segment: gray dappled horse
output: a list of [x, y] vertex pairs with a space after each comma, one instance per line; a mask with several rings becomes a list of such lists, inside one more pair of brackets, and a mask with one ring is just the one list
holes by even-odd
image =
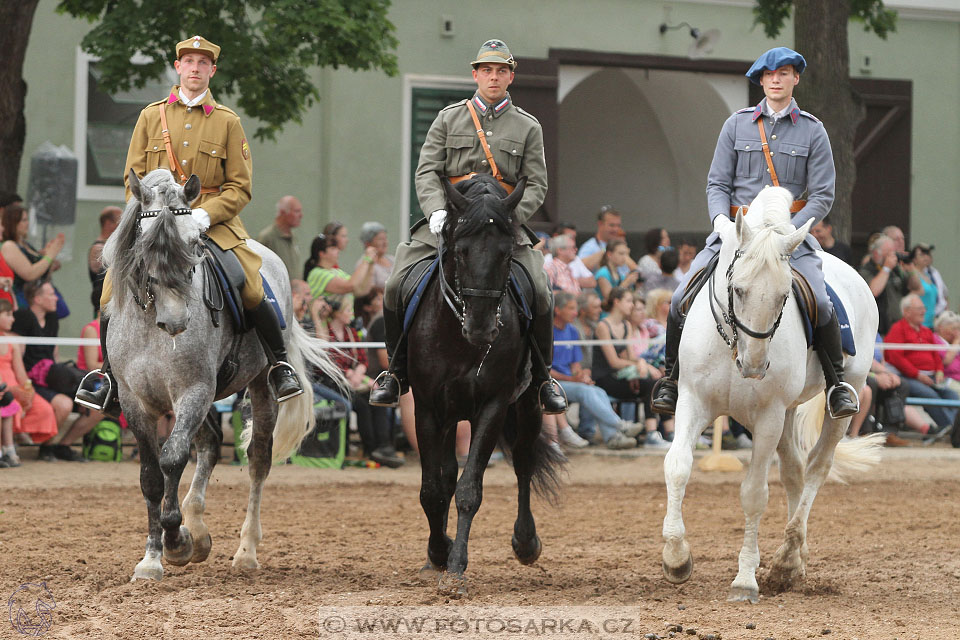
[[[262, 274], [270, 281], [288, 325], [284, 336], [291, 364], [305, 381], [304, 393], [277, 406], [267, 386], [268, 361], [255, 330], [241, 335], [227, 312], [215, 327], [202, 297], [203, 280], [200, 228], [188, 213], [200, 190], [199, 178], [192, 176], [182, 188], [167, 169], [158, 169], [139, 180], [132, 170], [129, 177], [132, 194], [117, 229], [103, 249], [103, 264], [110, 268], [116, 294], [103, 312], [110, 317], [109, 351], [123, 411], [140, 448], [141, 489], [147, 504], [149, 527], [145, 556], [136, 567], [133, 578], [162, 579], [161, 557], [176, 566], [205, 561], [211, 549], [211, 537], [202, 517], [208, 480], [220, 454], [220, 437], [201, 425], [212, 402], [247, 387], [252, 400], [253, 422], [244, 429], [243, 442], [248, 448], [250, 487], [246, 516], [232, 566], [243, 569], [259, 568], [255, 550], [261, 539], [260, 516], [261, 492], [273, 458], [286, 459], [314, 424], [313, 397], [305, 362], [315, 365], [336, 380], [343, 379], [323, 350], [323, 342], [307, 335], [293, 317], [289, 279], [282, 261], [263, 245], [248, 239], [247, 244], [263, 258]], [[197, 445], [197, 467], [181, 513], [177, 489], [189, 455], [191, 441]], [[233, 354], [239, 367], [231, 382], [217, 392], [217, 373], [227, 356]], [[177, 418], [171, 434], [159, 450], [156, 428], [158, 418], [171, 410]]]

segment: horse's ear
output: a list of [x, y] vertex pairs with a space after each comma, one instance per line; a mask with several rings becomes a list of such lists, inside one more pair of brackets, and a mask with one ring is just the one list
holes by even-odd
[[753, 236], [753, 231], [748, 223], [747, 225], [742, 209], [736, 213], [736, 232], [741, 246], [744, 246], [749, 243]]
[[507, 211], [513, 211], [519, 203], [523, 195], [527, 181], [527, 176], [521, 177], [513, 191], [507, 197], [502, 200], [504, 206]]
[[462, 213], [467, 210], [469, 203], [465, 197], [453, 186], [447, 178], [440, 176], [440, 180], [443, 186], [448, 202], [452, 205], [454, 210]]
[[131, 192], [134, 197], [138, 202], [142, 203], [144, 202], [143, 191], [139, 178], [132, 167], [129, 172], [129, 177], [128, 179]]
[[806, 237], [814, 221], [815, 220], [811, 218], [803, 225], [798, 229], [784, 238], [783, 243], [783, 252], [788, 255], [793, 253]]
[[200, 195], [201, 187], [201, 183], [199, 178], [196, 174], [192, 174], [185, 184], [183, 188], [184, 197], [187, 204], [191, 204]]

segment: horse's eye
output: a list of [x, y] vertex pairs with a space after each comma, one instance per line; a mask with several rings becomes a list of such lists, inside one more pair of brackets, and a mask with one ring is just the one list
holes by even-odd
[[743, 289], [740, 287], [734, 287], [734, 291], [737, 296], [737, 297], [742, 298], [743, 296]]

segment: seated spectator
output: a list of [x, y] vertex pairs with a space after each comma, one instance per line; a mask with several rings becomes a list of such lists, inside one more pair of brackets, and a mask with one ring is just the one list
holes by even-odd
[[574, 275], [570, 265], [576, 258], [576, 248], [574, 243], [567, 235], [559, 235], [551, 238], [547, 244], [553, 259], [543, 264], [554, 291], [562, 291], [576, 296], [582, 291], [579, 283]]
[[860, 267], [859, 272], [868, 284], [876, 300], [879, 313], [878, 331], [883, 335], [889, 332], [891, 326], [901, 318], [900, 304], [903, 296], [910, 292], [911, 276], [903, 269], [894, 247], [894, 241], [884, 234], [876, 236], [869, 246], [869, 253], [864, 264]]
[[311, 299], [310, 288], [308, 284], [303, 280], [299, 279], [291, 279], [291, 285], [292, 307], [294, 316], [303, 327], [305, 322], [309, 320], [309, 307]]
[[[352, 392], [350, 401], [357, 418], [357, 426], [363, 447], [365, 456], [385, 466], [395, 468], [403, 465], [405, 461], [397, 453], [392, 443], [392, 427], [383, 412], [374, 413], [368, 402], [368, 393], [372, 380], [367, 374], [367, 359], [366, 350], [359, 348], [340, 347], [332, 353], [333, 359], [344, 375]], [[328, 341], [338, 343], [348, 343], [360, 341], [355, 329], [351, 326], [353, 311], [347, 310], [339, 300], [330, 300], [331, 313], [328, 325]]]
[[312, 298], [318, 298], [322, 296], [327, 298], [338, 297], [343, 303], [345, 311], [353, 315], [353, 295], [366, 295], [373, 287], [373, 266], [376, 249], [371, 246], [366, 247], [358, 267], [352, 275], [337, 267], [340, 251], [336, 239], [320, 234], [311, 244], [310, 256], [305, 265], [305, 271], [312, 265], [307, 274], [306, 280], [310, 287]]
[[910, 280], [912, 286], [911, 291], [919, 296], [925, 305], [926, 311], [923, 322], [923, 326], [933, 329], [938, 299], [938, 289], [927, 269], [932, 263], [931, 253], [933, 249], [932, 245], [921, 243], [912, 248], [908, 260], [904, 260], [906, 271], [912, 276]]
[[[615, 239], [622, 239], [625, 235], [622, 225], [622, 218], [621, 213], [609, 205], [604, 205], [598, 214], [597, 232], [595, 236], [587, 240], [579, 249], [578, 255], [589, 270], [596, 272], [600, 267], [608, 242]], [[619, 275], [624, 276], [630, 270], [634, 270], [638, 267], [633, 260], [628, 258], [624, 271]]]
[[851, 247], [847, 244], [835, 239], [833, 233], [834, 230], [829, 213], [817, 223], [811, 227], [810, 232], [817, 240], [824, 251], [833, 255], [850, 265], [855, 266]]
[[[591, 340], [595, 338], [595, 330], [602, 313], [602, 302], [595, 291], [584, 291], [577, 297], [578, 313], [575, 325], [580, 335], [580, 340]], [[592, 369], [592, 349], [583, 350], [582, 366], [587, 369]]]
[[664, 364], [664, 359], [666, 335], [666, 323], [670, 308], [671, 292], [665, 289], [654, 289], [646, 294], [646, 312], [647, 318], [644, 324], [649, 334], [650, 340], [650, 347], [644, 354], [644, 358], [658, 368], [662, 368]]
[[366, 295], [355, 299], [354, 306], [354, 313], [355, 317], [354, 326], [363, 341], [368, 341], [367, 334], [374, 320], [383, 316], [383, 293], [375, 289]]
[[[21, 462], [14, 443], [14, 433], [27, 433], [23, 420], [23, 405], [15, 399], [18, 395], [29, 408], [33, 392], [32, 387], [24, 369], [19, 349], [16, 345], [0, 341], [0, 468], [20, 467]], [[13, 306], [8, 300], [0, 300], [0, 333], [7, 334], [11, 329], [13, 322]], [[48, 413], [46, 422], [47, 432], [52, 436], [56, 434], [56, 427], [52, 411], [47, 404]], [[36, 430], [32, 432], [42, 439], [45, 432]]]
[[30, 245], [27, 239], [29, 227], [29, 214], [22, 205], [13, 204], [4, 208], [2, 219], [2, 237], [3, 241], [0, 245], [0, 254], [14, 273], [13, 293], [17, 300], [19, 308], [29, 306], [23, 295], [23, 287], [25, 283], [47, 277], [61, 267], [56, 257], [64, 246], [65, 240], [64, 234], [60, 233], [48, 242], [42, 251], [38, 251]]
[[637, 263], [637, 268], [640, 272], [641, 278], [645, 281], [663, 272], [660, 263], [660, 256], [666, 249], [670, 247], [670, 240], [668, 232], [662, 228], [652, 228], [645, 235], [644, 244], [646, 253], [640, 259]]
[[[106, 272], [101, 262], [102, 251], [106, 242], [118, 226], [122, 212], [121, 208], [114, 206], [106, 206], [99, 215], [99, 234], [88, 250], [88, 274], [92, 286], [100, 282], [102, 291], [102, 281]], [[92, 298], [94, 309], [94, 316], [99, 311], [99, 298]]]
[[[586, 267], [580, 257], [575, 253], [573, 260], [568, 263], [572, 273], [582, 290], [587, 289], [595, 289], [596, 285], [596, 280], [592, 271]], [[576, 227], [569, 223], [561, 223], [554, 232], [553, 237], [564, 236], [569, 237], [576, 248]], [[544, 258], [545, 269], [554, 258], [549, 252]]]
[[[51, 366], [58, 361], [58, 350], [56, 346], [46, 344], [26, 345], [23, 354], [23, 364], [28, 375], [33, 382], [37, 396], [48, 402], [52, 405], [58, 432], [64, 428], [66, 421], [74, 407], [73, 398], [76, 392], [76, 385], [71, 389], [54, 389], [41, 383], [48, 379]], [[58, 320], [56, 312], [57, 298], [52, 284], [45, 281], [31, 281], [23, 287], [28, 306], [14, 312], [13, 330], [21, 336], [53, 338], [58, 336]], [[41, 444], [39, 452], [39, 458], [50, 461], [57, 459], [72, 461], [86, 461], [81, 455], [70, 447], [103, 418], [102, 413], [78, 407], [77, 411], [80, 415], [66, 431], [57, 445]], [[79, 376], [75, 383], [79, 386]]]
[[[883, 350], [878, 348], [874, 350], [874, 356], [865, 386], [866, 395], [860, 394], [861, 412], [854, 416], [849, 427], [849, 434], [854, 437], [861, 435], [866, 418], [873, 416], [875, 425], [887, 434], [886, 446], [895, 447], [907, 446], [908, 442], [899, 436], [898, 432], [908, 424], [907, 412], [915, 408], [904, 405], [909, 393], [909, 387], [893, 369], [886, 364]], [[878, 334], [876, 338], [877, 343], [882, 343], [882, 337]], [[925, 434], [928, 429], [921, 429]]]
[[[570, 403], [578, 403], [580, 407], [581, 424], [588, 417], [598, 425], [604, 442], [608, 448], [615, 449], [635, 448], [637, 444], [635, 437], [643, 430], [642, 426], [624, 422], [613, 410], [606, 392], [601, 388], [597, 387], [591, 376], [591, 372], [581, 366], [582, 352], [579, 346], [556, 344], [551, 374], [560, 384]], [[572, 323], [577, 316], [577, 300], [570, 294], [562, 292], [556, 294], [554, 309], [554, 342], [579, 340], [579, 333]], [[581, 437], [574, 433], [564, 419], [558, 425], [557, 435], [562, 444], [578, 448], [587, 444]]]
[[[364, 222], [360, 232], [360, 240], [363, 244], [364, 248], [373, 247], [374, 251], [373, 258], [373, 287], [381, 292], [385, 290], [386, 281], [392, 272], [396, 257], [388, 254], [389, 244], [386, 230], [384, 226], [377, 222]], [[356, 263], [355, 271], [360, 269], [362, 261], [367, 260], [367, 253]]]
[[631, 271], [625, 276], [621, 276], [621, 267], [627, 266], [629, 258], [629, 248], [623, 240], [616, 239], [610, 241], [606, 246], [600, 268], [596, 271], [597, 291], [602, 300], [606, 300], [614, 288], [619, 287], [629, 289], [634, 288], [639, 278], [639, 272], [635, 270]]
[[[646, 432], [645, 446], [665, 450], [669, 445], [657, 430], [657, 418], [651, 408], [651, 392], [656, 380], [662, 376], [662, 372], [645, 360], [633, 357], [629, 346], [602, 344], [594, 347], [593, 364], [593, 379], [612, 399], [643, 403]], [[629, 290], [619, 287], [613, 289], [604, 306], [609, 315], [598, 322], [596, 333], [596, 340], [625, 340], [629, 338], [630, 330], [628, 319], [631, 315], [634, 306], [633, 295]]]
[[678, 281], [682, 281], [689, 270], [690, 266], [698, 251], [697, 245], [691, 241], [687, 240], [681, 240], [677, 248], [678, 258], [678, 265], [673, 274]]
[[672, 248], [668, 248], [660, 254], [660, 265], [662, 270], [644, 279], [642, 290], [645, 294], [656, 289], [665, 289], [672, 293], [679, 285], [679, 280], [674, 276], [678, 263], [678, 252]]
[[[960, 314], [948, 310], [943, 312], [936, 317], [934, 330], [935, 330], [934, 338], [940, 344], [956, 347], [960, 346]], [[944, 364], [945, 381], [950, 388], [960, 394], [960, 358], [956, 349], [938, 352]]]
[[[908, 384], [910, 395], [924, 398], [958, 400], [960, 396], [944, 385], [944, 368], [943, 361], [937, 351], [908, 350], [888, 349], [885, 354], [888, 362], [895, 367]], [[900, 344], [937, 344], [931, 330], [923, 326], [922, 322], [926, 309], [921, 299], [916, 294], [909, 294], [901, 301], [901, 313], [903, 317], [892, 326], [884, 342]], [[948, 432], [952, 425], [957, 409], [952, 407], [926, 406], [924, 408], [936, 423], [935, 433], [928, 434], [938, 438]]]

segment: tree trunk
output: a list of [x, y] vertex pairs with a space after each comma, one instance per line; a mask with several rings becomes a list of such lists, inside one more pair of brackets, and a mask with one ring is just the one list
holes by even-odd
[[3, 62], [0, 66], [0, 190], [17, 191], [17, 185], [26, 129], [24, 106], [27, 85], [23, 77], [23, 66], [34, 14], [39, 0], [0, 0], [0, 53]]
[[801, 108], [813, 114], [822, 120], [830, 138], [837, 172], [835, 200], [830, 215], [836, 239], [849, 243], [852, 223], [852, 198], [856, 177], [856, 166], [854, 154], [854, 141], [857, 128], [866, 115], [863, 102], [853, 89], [849, 76], [848, 22], [850, 18], [850, 0], [794, 0], [795, 47], [807, 60], [808, 66], [796, 91]]

